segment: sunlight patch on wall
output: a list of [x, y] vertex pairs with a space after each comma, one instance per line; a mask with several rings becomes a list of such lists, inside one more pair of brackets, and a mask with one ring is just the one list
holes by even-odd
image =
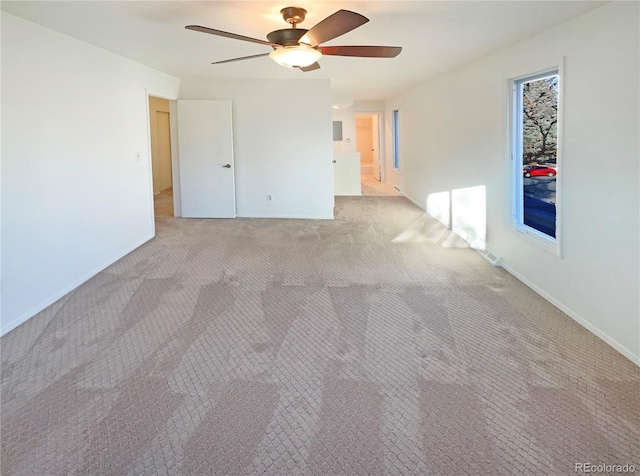
[[486, 249], [486, 186], [477, 186], [453, 190], [451, 194], [451, 213], [452, 231], [468, 242], [472, 248], [482, 250]]
[[[426, 213], [454, 232], [441, 245], [445, 247], [464, 247], [468, 245], [472, 248], [479, 250], [486, 250], [486, 186], [476, 186], [429, 194], [426, 201]], [[467, 243], [462, 245], [460, 238]]]
[[426, 208], [426, 212], [439, 221], [448, 228], [451, 228], [450, 213], [450, 195], [448, 191], [436, 193], [431, 194], [427, 197]]
[[426, 201], [426, 214], [400, 233], [393, 239], [391, 243], [416, 243], [421, 242], [440, 243], [443, 248], [472, 248], [478, 250], [486, 250], [486, 187], [482, 185], [429, 194]]

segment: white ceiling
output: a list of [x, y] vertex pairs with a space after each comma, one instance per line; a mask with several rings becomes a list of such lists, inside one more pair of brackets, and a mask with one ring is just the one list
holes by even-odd
[[[237, 78], [331, 78], [332, 93], [352, 95], [356, 100], [382, 100], [424, 80], [491, 53], [603, 5], [606, 1], [358, 1], [198, 1], [50, 1], [1, 1], [3, 10], [178, 77]], [[370, 22], [325, 45], [378, 45], [403, 46], [403, 52], [395, 59], [325, 57], [320, 60], [322, 69], [306, 73], [280, 66], [267, 57], [220, 65], [210, 65], [212, 61], [270, 52], [270, 47], [185, 30], [184, 25], [197, 24], [265, 40], [268, 32], [288, 27], [279, 14], [280, 9], [290, 5], [301, 6], [308, 11], [307, 18], [299, 27], [308, 29], [340, 8], [355, 11], [369, 18]]]

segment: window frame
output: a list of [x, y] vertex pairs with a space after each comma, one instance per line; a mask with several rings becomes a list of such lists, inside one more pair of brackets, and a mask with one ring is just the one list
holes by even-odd
[[392, 110], [392, 149], [393, 167], [396, 172], [400, 172], [400, 142], [399, 119], [399, 109], [396, 108]]
[[[538, 69], [537, 72], [517, 76], [508, 80], [509, 104], [509, 152], [508, 157], [510, 166], [509, 195], [511, 199], [508, 211], [510, 225], [523, 239], [536, 246], [562, 259], [562, 206], [562, 179], [563, 157], [562, 150], [564, 69], [562, 60], [555, 65], [550, 67]], [[538, 80], [555, 75], [558, 76], [557, 142], [556, 159], [556, 192], [555, 209], [556, 213], [555, 238], [548, 235], [524, 223], [522, 159], [522, 128], [521, 85], [526, 82]]]

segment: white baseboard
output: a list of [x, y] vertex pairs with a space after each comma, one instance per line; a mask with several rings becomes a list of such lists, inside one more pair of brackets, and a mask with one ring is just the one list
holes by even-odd
[[627, 358], [636, 365], [640, 367], [640, 355], [637, 355], [586, 320], [535, 285], [504, 263], [502, 262], [500, 266], [541, 296], [566, 314], [590, 332], [602, 340]]
[[409, 195], [403, 192], [399, 192], [403, 194], [403, 196], [420, 208], [420, 209], [425, 210], [425, 206], [420, 204], [418, 201]]
[[333, 220], [334, 218], [333, 214], [329, 215], [312, 216], [304, 215], [288, 215], [266, 214], [238, 214], [237, 217], [240, 218], [258, 218], [281, 219], [295, 219], [318, 220]]
[[[602, 340], [631, 361], [638, 366], [640, 366], [640, 355], [637, 355], [586, 320], [580, 316], [575, 312], [532, 283], [507, 265], [506, 266], [500, 258], [496, 265], [503, 268], [534, 291], [570, 317], [590, 332]], [[405, 194], [404, 196], [417, 206], [424, 210], [425, 208], [412, 197]]]
[[156, 233], [152, 233], [151, 235], [146, 237], [132, 246], [108, 260], [61, 290], [48, 298], [6, 325], [3, 324], [0, 334], [2, 336], [19, 326], [63, 297], [91, 278], [134, 250], [154, 237]]

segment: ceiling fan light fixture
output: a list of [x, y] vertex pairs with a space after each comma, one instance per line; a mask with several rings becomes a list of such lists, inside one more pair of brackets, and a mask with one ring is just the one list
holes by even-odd
[[280, 65], [288, 67], [305, 67], [314, 64], [323, 54], [317, 49], [299, 45], [297, 46], [286, 46], [277, 48], [268, 55]]

